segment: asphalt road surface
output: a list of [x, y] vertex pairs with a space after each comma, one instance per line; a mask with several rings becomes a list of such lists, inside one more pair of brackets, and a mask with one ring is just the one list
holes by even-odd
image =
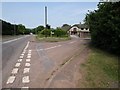
[[[9, 41], [5, 43], [1, 44], [3, 45], [2, 56], [2, 61], [3, 65], [2, 72], [3, 77], [2, 78], [2, 87], [5, 88], [40, 88], [55, 87], [57, 86], [53, 84], [56, 83], [53, 81], [58, 80], [63, 80], [66, 78], [58, 76], [58, 73], [61, 73], [61, 76], [67, 73], [68, 72], [62, 73], [63, 70], [66, 70], [63, 67], [67, 66], [65, 65], [68, 63], [74, 58], [76, 54], [80, 52], [85, 51], [84, 49], [85, 49], [87, 41], [79, 38], [74, 38], [73, 36], [72, 40], [61, 42], [56, 42], [52, 43], [48, 42], [40, 42], [36, 41], [34, 36], [32, 34], [31, 36], [27, 36], [19, 39], [17, 40]], [[75, 66], [75, 63], [71, 64], [70, 68], [65, 67], [68, 69], [74, 70], [72, 68], [72, 66], [74, 64]], [[61, 83], [60, 85], [61, 82], [58, 82], [57, 85], [58, 88], [61, 87]], [[72, 87], [71, 83], [70, 85], [69, 83], [66, 87]], [[69, 78], [69, 74], [65, 77]], [[63, 88], [65, 84], [66, 84], [64, 81], [64, 85], [62, 85]], [[74, 84], [73, 87], [75, 87]]]

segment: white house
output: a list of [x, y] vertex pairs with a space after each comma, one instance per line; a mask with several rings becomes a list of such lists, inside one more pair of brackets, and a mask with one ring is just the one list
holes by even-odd
[[88, 37], [90, 34], [89, 27], [87, 25], [83, 24], [76, 24], [72, 26], [69, 30], [69, 34], [72, 35], [78, 35], [80, 37]]

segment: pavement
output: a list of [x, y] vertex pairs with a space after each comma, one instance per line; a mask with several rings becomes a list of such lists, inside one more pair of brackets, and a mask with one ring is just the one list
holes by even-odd
[[[72, 88], [76, 87], [76, 84], [77, 80], [76, 75], [78, 75], [77, 70], [79, 69], [77, 69], [79, 65], [86, 57], [85, 55], [88, 50], [86, 47], [88, 41], [86, 40], [81, 39], [77, 38], [74, 38], [71, 40], [60, 42], [42, 42], [36, 41], [35, 37], [32, 34], [31, 36], [27, 36], [23, 38], [17, 39], [19, 40], [14, 40], [10, 42], [3, 44], [2, 43], [3, 47], [2, 53], [3, 57], [2, 59], [3, 63], [2, 74], [3, 75], [2, 79], [2, 87], [5, 88], [54, 88], [54, 87], [58, 88], [62, 87], [69, 88], [71, 87]], [[81, 59], [80, 57], [76, 58], [80, 53]]]

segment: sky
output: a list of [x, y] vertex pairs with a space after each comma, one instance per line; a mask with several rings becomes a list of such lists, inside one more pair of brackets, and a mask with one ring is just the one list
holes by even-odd
[[44, 27], [44, 14], [45, 6], [47, 6], [48, 10], [48, 24], [51, 25], [52, 28], [60, 27], [64, 24], [68, 24], [72, 25], [77, 24], [81, 22], [83, 23], [83, 21], [85, 17], [86, 13], [88, 13], [88, 10], [92, 11], [98, 8], [97, 7], [98, 2], [2, 2], [2, 15], [1, 19], [11, 23], [14, 24], [22, 24], [26, 26], [26, 28], [34, 28], [40, 25], [43, 25]]

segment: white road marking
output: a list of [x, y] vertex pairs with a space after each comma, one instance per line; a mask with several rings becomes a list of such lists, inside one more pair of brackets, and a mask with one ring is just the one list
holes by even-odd
[[23, 87], [21, 88], [25, 88], [25, 89], [30, 87]]
[[22, 50], [25, 52], [26, 52], [26, 49]]
[[14, 82], [15, 78], [15, 76], [10, 76], [8, 79], [7, 83], [5, 84], [9, 84], [10, 82], [10, 84]]
[[26, 59], [26, 62], [30, 62], [30, 59]]
[[4, 44], [9, 43], [14, 41], [19, 40], [28, 36], [29, 35], [22, 37], [15, 39], [3, 42], [1, 43]]
[[15, 67], [19, 67], [20, 65], [20, 63], [16, 63]]
[[27, 58], [31, 58], [31, 56], [27, 56]]
[[[44, 49], [43, 50], [47, 50], [55, 48], [62, 46], [63, 45], [56, 45], [58, 46], [54, 46], [49, 48]], [[43, 49], [41, 49], [39, 49], [41, 50]]]
[[27, 49], [29, 45], [29, 40], [25, 48], [23, 49], [26, 50]]
[[30, 65], [30, 63], [25, 63], [25, 66], [29, 67]]
[[24, 73], [29, 73], [30, 69], [31, 68], [24, 68], [23, 74]]
[[28, 50], [31, 52], [33, 50]]
[[28, 51], [28, 53], [31, 53], [33, 51]]
[[24, 56], [24, 53], [22, 53], [21, 56]]
[[17, 74], [18, 72], [18, 68], [15, 68], [12, 70], [12, 74]]
[[43, 49], [39, 49], [39, 51], [45, 50]]
[[23, 58], [23, 56], [20, 56], [20, 58]]
[[24, 54], [25, 54], [25, 51], [21, 52]]
[[18, 59], [18, 62], [22, 62], [22, 59]]
[[29, 54], [28, 52], [28, 56], [31, 56], [30, 52]]
[[22, 83], [29, 83], [30, 82], [29, 77], [30, 76], [24, 76], [22, 79]]

